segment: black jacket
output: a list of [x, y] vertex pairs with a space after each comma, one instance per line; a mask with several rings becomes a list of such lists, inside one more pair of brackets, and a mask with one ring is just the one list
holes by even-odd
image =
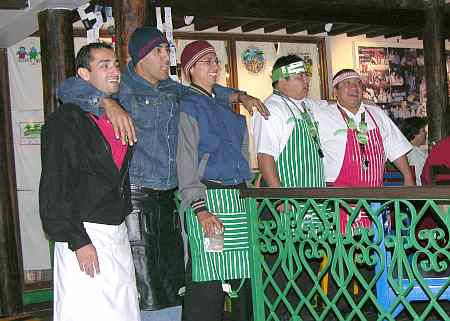
[[130, 186], [128, 173], [129, 163], [131, 156], [131, 148], [129, 148], [120, 172], [117, 168], [112, 157], [110, 146], [93, 120], [75, 104], [65, 104], [51, 114], [43, 127], [41, 135], [41, 148], [42, 170], [39, 189], [39, 208], [44, 230], [52, 241], [69, 242], [69, 249], [76, 250], [91, 242], [83, 226], [83, 222], [88, 222], [112, 225], [120, 225], [131, 210]]

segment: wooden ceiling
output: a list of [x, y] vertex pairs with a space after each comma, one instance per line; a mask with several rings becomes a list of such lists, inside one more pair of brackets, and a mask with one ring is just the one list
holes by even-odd
[[28, 7], [29, 5], [28, 0], [1, 0], [0, 3], [0, 10], [22, 10]]
[[[400, 36], [405, 39], [417, 37], [421, 39], [424, 22], [424, 12], [427, 8], [427, 1], [419, 0], [341, 0], [337, 1], [327, 0], [314, 0], [310, 1], [302, 0], [242, 0], [238, 1], [208, 0], [161, 0], [155, 2], [161, 6], [171, 6], [175, 29], [185, 26], [183, 16], [194, 15], [194, 29], [200, 31], [217, 26], [219, 31], [227, 31], [240, 26], [243, 32], [248, 32], [260, 29], [267, 33], [285, 29], [287, 34], [294, 34], [305, 30], [308, 34], [315, 35], [325, 32], [326, 23], [333, 23], [328, 35], [348, 34], [346, 36], [355, 36], [365, 34], [368, 38], [380, 36], [389, 37]], [[445, 24], [443, 37], [450, 39], [450, 6], [448, 2], [445, 6]]]
[[[333, 26], [327, 35], [347, 34], [349, 36], [365, 35], [369, 38], [381, 36], [387, 38], [399, 36], [404, 39], [415, 38], [422, 38], [422, 33], [424, 22], [424, 11], [432, 0], [266, 0], [141, 0], [151, 2], [158, 6], [170, 6], [172, 10], [174, 29], [186, 26], [184, 16], [194, 16], [194, 30], [202, 31], [216, 26], [219, 31], [227, 31], [240, 27], [244, 33], [261, 29], [265, 33], [271, 33], [285, 28], [287, 34], [293, 34], [304, 31], [311, 35], [317, 35], [325, 32], [325, 25], [330, 22]], [[25, 9], [28, 5], [28, 0], [0, 0], [0, 9]], [[443, 38], [450, 39], [450, 4], [447, 0], [444, 11], [444, 25]], [[107, 6], [112, 6], [113, 0], [95, 0], [90, 2]]]

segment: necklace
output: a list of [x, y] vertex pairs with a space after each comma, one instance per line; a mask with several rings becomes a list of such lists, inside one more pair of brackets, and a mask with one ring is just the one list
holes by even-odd
[[343, 109], [338, 103], [337, 105], [338, 109], [340, 112], [346, 124], [347, 128], [353, 130], [355, 133], [357, 142], [358, 142], [361, 154], [361, 166], [363, 170], [367, 170], [369, 166], [369, 160], [367, 159], [366, 146], [368, 142], [368, 126], [365, 120], [365, 110], [361, 115], [361, 121], [357, 127], [355, 120], [348, 117], [348, 116]]
[[274, 94], [278, 96], [283, 99], [283, 101], [289, 109], [295, 118], [294, 114], [293, 114], [288, 102], [287, 103], [286, 98], [290, 103], [294, 105], [297, 110], [306, 124], [308, 129], [308, 133], [317, 147], [317, 151], [320, 158], [323, 158], [324, 156], [321, 146], [318, 133], [317, 122], [313, 118], [312, 114], [306, 105], [304, 101], [300, 102], [303, 110], [300, 109], [294, 101], [277, 90], [274, 90]]

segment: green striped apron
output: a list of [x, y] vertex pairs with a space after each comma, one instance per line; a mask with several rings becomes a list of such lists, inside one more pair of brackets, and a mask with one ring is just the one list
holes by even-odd
[[[292, 115], [288, 122], [295, 121], [291, 135], [276, 162], [277, 173], [282, 187], [294, 188], [325, 187], [323, 160], [319, 155], [318, 150], [320, 146], [316, 143], [310, 133], [307, 122], [303, 117], [311, 117], [310, 121], [315, 124], [307, 109], [300, 118], [296, 118], [288, 102], [282, 97], [286, 105], [289, 109]], [[322, 224], [316, 213], [312, 210], [308, 210], [308, 214], [303, 217], [303, 223], [320, 225]], [[294, 108], [298, 108], [293, 101]]]
[[283, 187], [297, 188], [320, 187], [325, 187], [324, 171], [322, 158], [320, 158], [318, 151], [318, 147], [313, 138], [311, 137], [306, 120], [302, 118], [296, 118], [289, 104], [285, 101], [286, 105], [289, 109], [292, 115], [288, 122], [295, 121], [291, 135], [276, 162], [276, 166], [281, 185]]
[[239, 189], [207, 189], [206, 203], [210, 213], [217, 215], [222, 222], [224, 227], [224, 247], [223, 252], [219, 253], [211, 252], [206, 252], [204, 248], [204, 235], [202, 227], [191, 207], [186, 210], [186, 217], [188, 237], [191, 254], [192, 268], [192, 280], [197, 282], [204, 281], [218, 280], [223, 281], [233, 279], [250, 278], [248, 251], [249, 246], [248, 233], [248, 226], [244, 200], [239, 198]]

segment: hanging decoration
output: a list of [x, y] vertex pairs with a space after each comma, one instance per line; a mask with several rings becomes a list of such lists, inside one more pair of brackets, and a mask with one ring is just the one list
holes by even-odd
[[264, 52], [264, 51], [259, 48], [252, 46], [251, 46], [242, 52], [241, 58], [245, 69], [252, 74], [258, 75], [257, 74], [261, 73], [265, 66], [266, 58]]

